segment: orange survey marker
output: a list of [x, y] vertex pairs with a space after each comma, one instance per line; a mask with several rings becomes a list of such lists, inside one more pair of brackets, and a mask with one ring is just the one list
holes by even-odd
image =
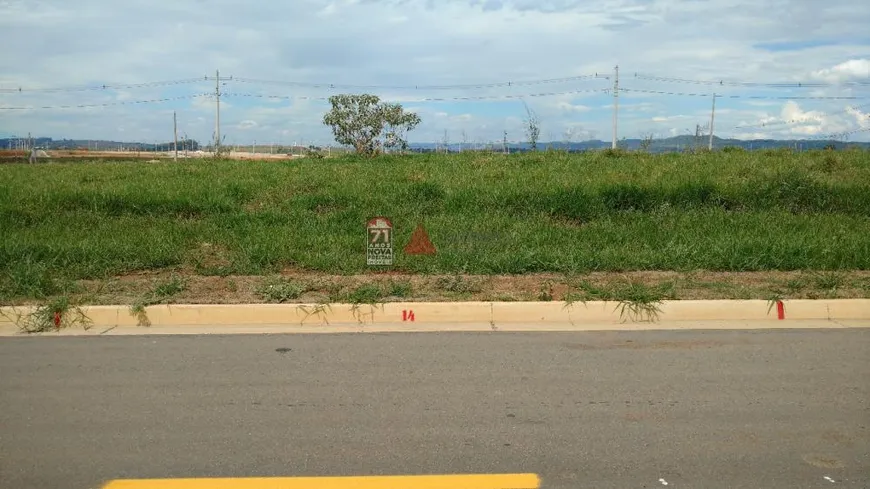
[[410, 241], [404, 249], [404, 252], [409, 255], [431, 255], [436, 254], [436, 249], [430, 239], [422, 224], [419, 224], [412, 234]]

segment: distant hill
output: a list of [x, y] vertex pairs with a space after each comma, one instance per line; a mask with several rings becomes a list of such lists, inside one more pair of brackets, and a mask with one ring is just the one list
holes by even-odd
[[[96, 151], [110, 151], [115, 150], [138, 151], [169, 151], [173, 149], [173, 142], [153, 143], [144, 143], [101, 140], [75, 140], [65, 139], [57, 140], [45, 137], [32, 138], [33, 146], [40, 149], [63, 150], [86, 149]], [[0, 150], [9, 149], [26, 148], [28, 144], [25, 139], [11, 138], [0, 139]], [[179, 151], [185, 149], [195, 151], [201, 148], [196, 140], [178, 140]]]
[[[173, 142], [157, 143], [146, 143], [98, 140], [76, 140], [39, 137], [32, 140], [34, 146], [41, 149], [58, 150], [87, 149], [97, 151], [123, 150], [130, 151], [169, 151], [173, 149]], [[763, 139], [749, 140], [727, 139], [714, 137], [714, 149], [721, 149], [725, 147], [737, 147], [749, 150], [781, 148], [790, 148], [798, 150], [823, 149], [831, 144], [836, 150], [852, 146], [870, 150], [870, 142], [849, 142], [829, 140], [785, 140]], [[694, 148], [707, 148], [708, 138], [703, 136], [698, 138], [690, 135], [682, 135], [668, 138], [651, 140], [647, 149], [652, 152], [664, 152], [685, 151]], [[606, 149], [611, 147], [611, 141], [589, 140], [578, 142], [568, 142], [558, 141], [538, 143], [538, 150], [544, 150], [549, 148], [575, 152]], [[465, 144], [453, 143], [448, 146], [450, 151], [481, 149], [504, 150], [502, 142], [492, 142], [484, 144]], [[417, 152], [431, 152], [443, 150], [443, 145], [439, 143], [410, 143], [410, 150]], [[630, 150], [642, 149], [647, 142], [641, 139], [621, 139], [618, 144], [619, 148]], [[17, 138], [0, 139], [0, 149], [16, 149], [26, 147]], [[179, 140], [178, 145], [179, 150], [192, 150], [207, 149], [194, 140]], [[508, 143], [508, 149], [513, 152], [530, 150], [528, 143]]]
[[[831, 145], [836, 149], [843, 149], [847, 147], [857, 147], [870, 150], [870, 142], [849, 142], [830, 140], [783, 140], [767, 139], [745, 140], [720, 138], [713, 136], [713, 149], [721, 149], [727, 147], [738, 147], [747, 150], [786, 148], [801, 150], [823, 149]], [[652, 152], [666, 152], [685, 151], [695, 148], [707, 148], [709, 140], [707, 136], [698, 137], [687, 135], [683, 135], [668, 138], [651, 140], [647, 149]], [[547, 142], [537, 142], [538, 150], [544, 150], [549, 148], [572, 151], [584, 151], [605, 149], [611, 147], [611, 141], [591, 140], [579, 142], [565, 142], [561, 141]], [[622, 149], [635, 150], [642, 149], [647, 142], [641, 139], [623, 139], [618, 142], [618, 147]], [[413, 143], [409, 145], [412, 150], [423, 152], [435, 151], [444, 147], [440, 143]], [[482, 145], [469, 143], [462, 146], [464, 150], [479, 149], [503, 150], [503, 143], [495, 142]], [[527, 143], [508, 143], [508, 150], [513, 151], [529, 151], [531, 146]], [[459, 151], [460, 143], [453, 143], [449, 145], [450, 151]]]

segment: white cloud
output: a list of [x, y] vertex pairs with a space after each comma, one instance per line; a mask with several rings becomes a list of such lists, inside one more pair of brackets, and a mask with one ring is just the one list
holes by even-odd
[[845, 112], [853, 117], [855, 121], [860, 127], [865, 128], [870, 127], [870, 112], [866, 112], [854, 107], [848, 107]]
[[665, 123], [680, 120], [689, 119], [693, 116], [685, 115], [673, 115], [671, 116], [655, 116], [651, 118], [651, 121], [657, 123]]
[[[373, 90], [386, 99], [414, 105], [425, 119], [412, 140], [439, 140], [445, 128], [457, 133], [464, 128], [472, 139], [500, 140], [505, 129], [519, 139], [524, 111], [519, 99], [455, 101], [464, 97], [499, 97], [549, 93], [557, 95], [523, 98], [541, 117], [543, 135], [560, 136], [573, 127], [609, 140], [611, 99], [602, 93], [564, 94], [571, 91], [610, 88], [613, 80], [595, 79], [503, 87], [449, 89], [413, 89], [421, 85], [463, 85], [507, 81], [542, 80], [597, 73], [609, 74], [620, 64], [620, 87], [678, 93], [721, 94], [716, 126], [722, 136], [750, 133], [735, 126], [783, 119], [782, 110], [800, 109], [802, 117], [815, 118], [799, 126], [762, 126], [757, 133], [771, 136], [865, 127], [867, 119], [848, 112], [834, 118], [817, 115], [844, 111], [844, 101], [833, 100], [786, 105], [779, 99], [726, 98], [730, 96], [837, 96], [870, 97], [870, 86], [797, 89], [698, 85], [644, 80], [633, 75], [646, 73], [671, 78], [767, 82], [813, 80], [828, 83], [870, 80], [870, 63], [866, 32], [870, 3], [863, 0], [841, 0], [823, 5], [814, 0], [548, 0], [304, 0], [242, 4], [236, 1], [102, 0], [0, 0], [0, 33], [15, 49], [0, 50], [0, 88], [72, 86], [200, 78], [220, 68], [222, 76], [265, 80], [405, 87]], [[180, 125], [198, 139], [209, 140], [214, 129], [213, 98], [86, 109], [0, 111], [0, 132], [30, 132], [57, 137], [114, 137], [123, 126], [125, 138], [165, 137], [167, 114], [178, 111]], [[319, 122], [327, 104], [321, 100], [225, 97], [221, 104], [227, 139], [235, 137], [240, 122], [249, 121], [244, 136], [267, 140], [290, 130], [293, 137], [329, 141], [331, 133]], [[675, 129], [680, 134], [708, 121], [710, 97], [623, 92], [620, 97], [620, 136]], [[130, 88], [116, 91], [0, 93], [0, 106], [51, 106], [146, 100], [169, 96], [215, 91], [212, 81], [168, 87]], [[238, 93], [321, 98], [338, 92], [329, 88], [227, 81], [221, 90]]]
[[815, 71], [812, 74], [814, 78], [832, 83], [855, 81], [860, 80], [870, 82], [870, 60], [866, 59], [852, 59], [836, 65], [831, 68], [827, 68]]
[[318, 13], [319, 16], [327, 17], [337, 13], [338, 9], [335, 3], [331, 3], [322, 8]]
[[818, 110], [805, 110], [797, 101], [786, 101], [781, 107], [777, 114], [755, 112], [755, 120], [744, 119], [738, 126], [736, 136], [741, 137], [787, 138], [824, 137], [853, 131], [863, 128], [870, 128], [870, 114], [864, 112], [858, 107], [849, 105], [826, 112]]
[[589, 106], [577, 104], [573, 104], [569, 102], [558, 102], [558, 108], [564, 112], [572, 113], [581, 113], [588, 112], [593, 109]]

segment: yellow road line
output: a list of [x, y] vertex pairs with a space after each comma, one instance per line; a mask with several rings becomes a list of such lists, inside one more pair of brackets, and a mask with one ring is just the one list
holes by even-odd
[[475, 474], [473, 475], [439, 475], [393, 476], [325, 477], [253, 478], [206, 478], [118, 480], [107, 482], [102, 489], [538, 489], [540, 485], [539, 477], [535, 474]]

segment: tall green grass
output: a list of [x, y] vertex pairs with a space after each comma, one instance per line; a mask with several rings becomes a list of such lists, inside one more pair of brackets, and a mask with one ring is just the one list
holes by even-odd
[[366, 160], [351, 158], [271, 162], [199, 161], [148, 163], [68, 162], [33, 165], [0, 165], [0, 298], [49, 296], [65, 280], [102, 277], [142, 270], [189, 266], [202, 260], [203, 250], [223, 250], [221, 274], [268, 274], [286, 267], [351, 274], [365, 270], [364, 222], [374, 215], [386, 215], [394, 221], [397, 247], [402, 248], [419, 222], [424, 224], [439, 252], [433, 257], [410, 257], [397, 253], [396, 268], [414, 272], [522, 273], [527, 272], [609, 270], [826, 270], [870, 268], [870, 153], [860, 151], [799, 153], [770, 151], [668, 155], [546, 152], [520, 155], [476, 154], [388, 157]]

